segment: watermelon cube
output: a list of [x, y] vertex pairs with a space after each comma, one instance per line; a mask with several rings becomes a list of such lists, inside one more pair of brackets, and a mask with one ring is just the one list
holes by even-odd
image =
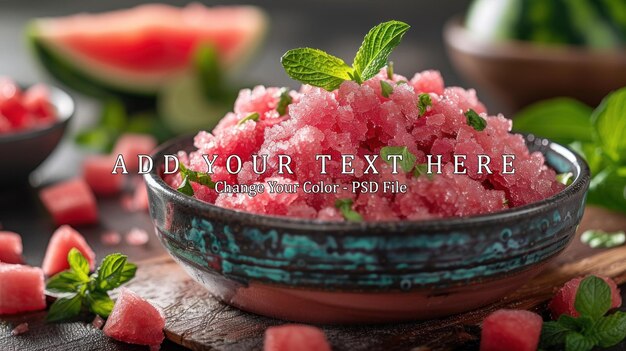
[[69, 224], [70, 225], [78, 225], [93, 224], [98, 221], [98, 212], [95, 197], [88, 184], [81, 178], [77, 178], [53, 185], [45, 188], [40, 191], [39, 195], [42, 202], [52, 216], [57, 225]]
[[9, 263], [15, 264], [22, 263], [22, 243], [21, 236], [17, 233], [5, 231], [0, 231], [0, 262]]
[[23, 105], [33, 116], [41, 120], [54, 120], [56, 114], [54, 106], [50, 103], [50, 92], [47, 86], [43, 84], [36, 84], [26, 90], [23, 96]]
[[11, 314], [41, 310], [46, 308], [46, 303], [44, 291], [44, 276], [43, 272], [40, 268], [16, 264], [12, 264], [0, 263], [0, 315], [5, 314]]
[[91, 271], [95, 266], [95, 254], [82, 235], [71, 227], [67, 225], [63, 225], [56, 230], [49, 241], [42, 266], [43, 271], [47, 276], [51, 276], [55, 274], [70, 268], [67, 259], [68, 253], [72, 248], [76, 248], [86, 258], [89, 263]]
[[288, 351], [292, 350], [305, 351], [330, 351], [331, 349], [323, 331], [318, 328], [312, 326], [292, 324], [272, 327], [268, 328], [265, 333], [264, 346], [264, 351]]
[[116, 194], [123, 188], [124, 177], [121, 173], [116, 174], [112, 174], [113, 168], [115, 164], [115, 158], [108, 155], [89, 155], [83, 162], [83, 177], [93, 192], [97, 195], [104, 196], [108, 196]]
[[[560, 315], [565, 314], [573, 317], [577, 317], [581, 314], [574, 307], [577, 290], [581, 282], [585, 278], [581, 277], [577, 277], [567, 282], [564, 286], [559, 289], [547, 307], [550, 309], [552, 318], [556, 320]], [[611, 307], [616, 308], [620, 307], [622, 303], [621, 293], [615, 282], [608, 277], [598, 276], [600, 278], [604, 280], [610, 287], [612, 300]]]
[[136, 172], [139, 168], [139, 163], [138, 154], [150, 155], [157, 145], [157, 142], [155, 138], [149, 135], [126, 133], [119, 137], [113, 149], [113, 156], [117, 158], [118, 155], [122, 155], [126, 166], [129, 172]]
[[153, 346], [157, 346], [161, 344], [164, 339], [163, 329], [165, 325], [165, 321], [160, 311], [147, 301], [143, 299], [128, 289], [121, 288], [119, 296], [110, 315], [107, 320], [103, 330], [106, 335], [116, 340], [128, 343]]
[[480, 351], [536, 351], [538, 346], [540, 336], [543, 322], [542, 318], [537, 314], [529, 311], [521, 310], [510, 310], [502, 309], [494, 312], [485, 318], [483, 322], [480, 345]]

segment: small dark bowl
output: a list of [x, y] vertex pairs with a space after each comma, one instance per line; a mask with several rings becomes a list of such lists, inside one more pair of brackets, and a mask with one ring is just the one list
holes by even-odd
[[50, 100], [57, 110], [58, 120], [49, 125], [12, 133], [0, 135], [0, 163], [5, 171], [0, 173], [0, 184], [4, 186], [19, 182], [26, 182], [30, 173], [34, 170], [49, 156], [59, 143], [62, 138], [70, 120], [75, 112], [75, 103], [72, 97], [67, 93], [59, 88], [50, 86]]
[[530, 150], [544, 153], [548, 164], [558, 172], [573, 172], [575, 181], [561, 192], [542, 201], [496, 213], [464, 218], [418, 221], [374, 222], [328, 222], [261, 215], [221, 208], [181, 194], [167, 185], [159, 176], [165, 154], [174, 154], [179, 150], [193, 151], [192, 139], [188, 137], [176, 139], [160, 147], [154, 154], [154, 170], [145, 176], [150, 200], [150, 212], [159, 239], [175, 260], [218, 299], [247, 311], [288, 320], [316, 323], [372, 323], [435, 318], [470, 310], [493, 302], [527, 282], [570, 243], [584, 211], [585, 196], [590, 180], [588, 165], [566, 147], [528, 135], [527, 140]]

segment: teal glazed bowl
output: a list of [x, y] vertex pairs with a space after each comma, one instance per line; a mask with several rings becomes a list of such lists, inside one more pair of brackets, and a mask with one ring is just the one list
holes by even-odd
[[529, 149], [543, 153], [549, 165], [559, 173], [572, 172], [575, 180], [561, 192], [547, 199], [528, 205], [486, 215], [436, 220], [381, 222], [327, 222], [253, 214], [218, 207], [181, 194], [167, 185], [160, 176], [164, 155], [193, 150], [192, 137], [176, 139], [160, 147], [153, 156], [155, 164], [154, 170], [145, 176], [150, 200], [150, 212], [158, 237], [173, 258], [196, 280], [222, 301], [246, 311], [287, 320], [312, 323], [374, 323], [435, 318], [471, 310], [495, 301], [523, 284], [542, 270], [549, 261], [565, 249], [572, 239], [583, 214], [590, 173], [587, 164], [577, 155], [563, 146], [528, 135], [527, 141]]

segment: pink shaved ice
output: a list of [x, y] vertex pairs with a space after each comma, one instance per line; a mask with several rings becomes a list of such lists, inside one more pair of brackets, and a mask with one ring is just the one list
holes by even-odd
[[[200, 131], [193, 140], [197, 150], [190, 153], [178, 152], [179, 160], [192, 170], [206, 172], [208, 167], [201, 155], [218, 155], [211, 177], [214, 182], [225, 181], [229, 184], [265, 184], [272, 180], [284, 183], [322, 182], [341, 185], [336, 193], [305, 193], [301, 187], [293, 194], [273, 194], [266, 192], [258, 195], [218, 193], [213, 189], [192, 182], [196, 198], [222, 207], [255, 213], [325, 220], [344, 220], [341, 214], [335, 207], [335, 200], [348, 198], [353, 200], [355, 210], [368, 221], [409, 219], [413, 220], [475, 215], [494, 212], [544, 199], [560, 191], [564, 187], [555, 180], [555, 171], [546, 166], [543, 155], [538, 152], [530, 153], [522, 136], [510, 133], [512, 122], [501, 115], [489, 115], [473, 90], [445, 86], [438, 71], [424, 71], [409, 79], [397, 74], [390, 80], [383, 69], [377, 76], [361, 84], [347, 80], [333, 92], [306, 85], [298, 91], [290, 91], [293, 101], [285, 115], [281, 117], [275, 109], [280, 97], [280, 89], [259, 86], [241, 91], [232, 112], [228, 113], [211, 133]], [[416, 177], [408, 173], [392, 174], [391, 167], [379, 158], [376, 163], [379, 174], [363, 174], [367, 166], [364, 156], [378, 154], [384, 146], [406, 146], [410, 152], [416, 155], [418, 164], [425, 164], [427, 155], [443, 155], [442, 174]], [[352, 181], [380, 182], [394, 180], [407, 185], [407, 193], [352, 193]], [[464, 112], [472, 109], [488, 122], [486, 128], [480, 132], [468, 125]], [[229, 174], [226, 169], [226, 159], [231, 155], [239, 155], [244, 163], [240, 174]], [[252, 154], [268, 155], [267, 170], [262, 174], [253, 173]], [[278, 158], [280, 154], [291, 156], [293, 174], [278, 174]], [[453, 154], [467, 155], [467, 174], [454, 174]], [[350, 175], [341, 174], [341, 154], [356, 154], [352, 163], [355, 173]], [[515, 174], [502, 174], [502, 154], [515, 154]], [[491, 157], [490, 168], [494, 174], [478, 174], [477, 157], [481, 153]], [[421, 93], [429, 94], [433, 103], [422, 116], [417, 103]], [[327, 174], [320, 174], [320, 161], [315, 159], [317, 154], [332, 155], [332, 160], [327, 162]], [[387, 98], [381, 94], [381, 80], [392, 85], [393, 91]], [[181, 183], [180, 174], [164, 177], [173, 188]], [[259, 120], [237, 123], [253, 112], [259, 113]]]

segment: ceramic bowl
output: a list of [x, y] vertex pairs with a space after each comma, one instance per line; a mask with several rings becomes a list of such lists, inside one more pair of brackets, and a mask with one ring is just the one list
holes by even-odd
[[498, 101], [502, 101], [512, 111], [522, 108], [530, 103], [549, 98], [565, 96], [572, 97], [593, 106], [597, 106], [605, 95], [611, 91], [626, 86], [626, 50], [594, 50], [582, 47], [566, 46], [542, 46], [528, 42], [516, 41], [496, 42], [477, 38], [462, 25], [461, 17], [456, 17], [447, 23], [444, 30], [444, 38], [450, 58], [458, 72], [468, 80], [471, 86], [476, 86], [481, 91], [486, 91]]
[[288, 320], [313, 323], [373, 323], [436, 318], [470, 310], [493, 302], [526, 282], [541, 271], [544, 266], [570, 243], [583, 213], [585, 197], [589, 182], [589, 168], [580, 157], [563, 146], [527, 135], [529, 149], [544, 153], [548, 164], [559, 173], [572, 171], [575, 181], [561, 192], [543, 201], [487, 215], [436, 220], [380, 222], [327, 222], [253, 214], [218, 207], [181, 194], [167, 185], [158, 174], [163, 165], [163, 155], [174, 154], [179, 150], [193, 151], [192, 137], [179, 138], [162, 146], [153, 155], [155, 163], [153, 172], [145, 176], [150, 200], [150, 212], [159, 239], [175, 260], [194, 278], [219, 299], [246, 311]]
[[34, 170], [49, 156], [59, 143], [63, 136], [71, 118], [75, 112], [75, 103], [72, 97], [64, 91], [58, 88], [50, 86], [50, 100], [57, 110], [58, 120], [49, 125], [8, 134], [0, 134], [0, 162], [3, 171], [0, 174], [0, 184], [3, 186], [21, 182], [26, 182], [30, 173]]

